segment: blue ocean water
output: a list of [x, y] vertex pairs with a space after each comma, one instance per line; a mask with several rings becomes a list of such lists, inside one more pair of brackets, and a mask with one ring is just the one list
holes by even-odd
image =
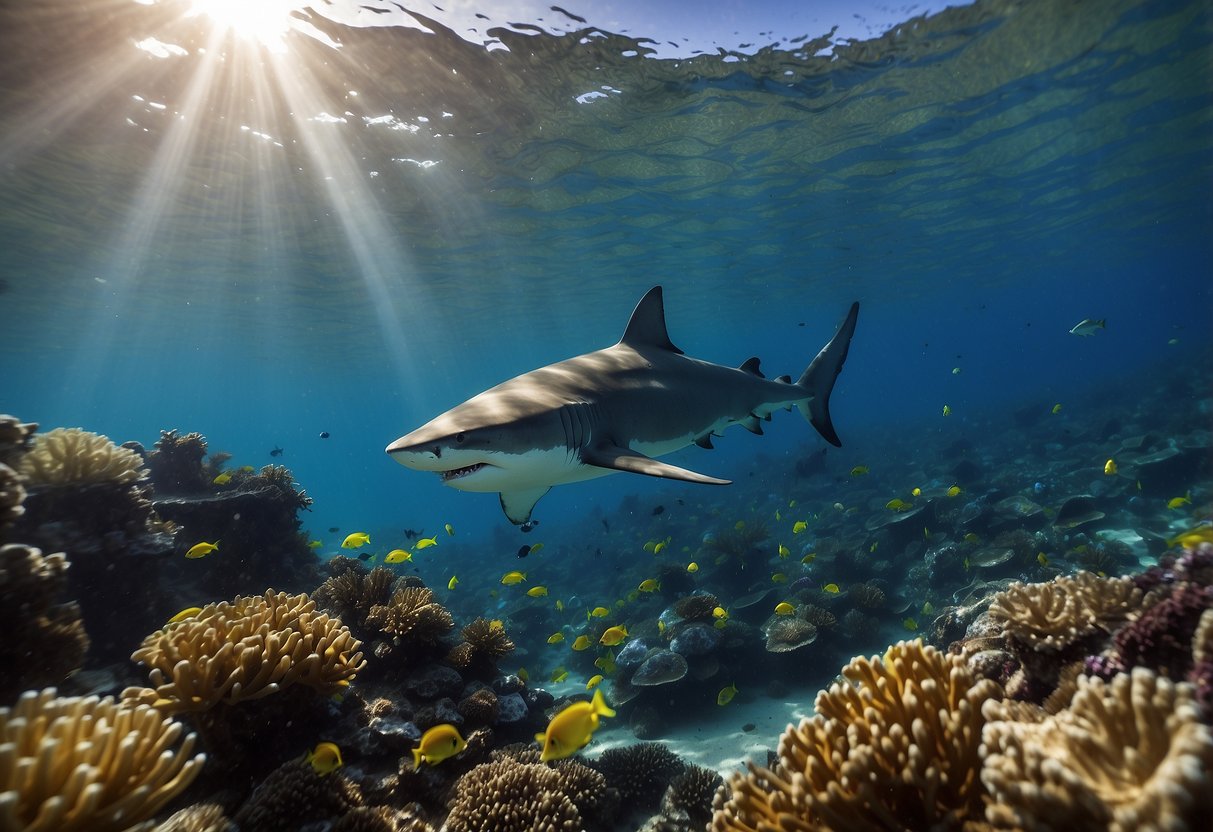
[[[506, 25], [457, 35], [416, 9], [420, 27], [354, 25], [312, 9], [279, 44], [258, 44], [215, 29], [180, 3], [4, 5], [0, 26], [0, 411], [49, 427], [77, 426], [151, 448], [164, 430], [198, 431], [235, 466], [285, 464], [314, 501], [303, 527], [328, 557], [349, 531], [369, 531], [380, 557], [410, 529], [445, 536], [407, 568], [439, 588], [453, 575], [482, 593], [519, 565], [578, 583], [569, 592], [618, 594], [613, 573], [645, 575], [639, 543], [676, 527], [679, 557], [692, 558], [704, 535], [761, 517], [809, 492], [814, 514], [852, 503], [854, 466], [869, 467], [890, 498], [916, 484], [948, 487], [956, 477], [939, 450], [961, 439], [982, 454], [986, 476], [1012, 477], [1025, 491], [1060, 476], [1052, 461], [1112, 417], [1208, 429], [1197, 394], [1163, 379], [1206, 380], [1213, 369], [1212, 12], [1205, 1], [981, 2], [908, 21], [869, 41], [782, 37], [743, 51], [650, 57], [645, 33], [614, 34], [595, 24]], [[667, 461], [736, 482], [724, 488], [620, 475], [556, 488], [537, 505], [538, 530], [524, 536], [505, 519], [493, 494], [461, 494], [388, 458], [386, 444], [489, 386], [536, 367], [615, 343], [640, 296], [663, 285], [670, 338], [689, 355], [734, 367], [757, 355], [767, 375], [800, 374], [855, 300], [862, 304], [858, 329], [830, 405], [842, 444], [810, 487], [791, 472], [826, 446], [797, 413], [777, 413], [762, 437], [731, 429], [710, 452], [691, 446]], [[1086, 318], [1107, 320], [1090, 338], [1069, 333]], [[543, 541], [547, 551], [520, 562], [518, 546]], [[477, 595], [463, 611], [473, 615], [496, 603]], [[1209, 500], [1208, 482], [1190, 482], [1194, 501]], [[818, 584], [846, 575], [808, 570]]]

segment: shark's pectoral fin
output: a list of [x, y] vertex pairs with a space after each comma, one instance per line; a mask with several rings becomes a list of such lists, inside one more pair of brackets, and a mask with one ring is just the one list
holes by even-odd
[[522, 525], [530, 521], [532, 511], [536, 503], [550, 490], [550, 486], [531, 489], [500, 493], [500, 502], [503, 510], [509, 520], [516, 525]]
[[582, 461], [588, 465], [657, 477], [674, 479], [703, 484], [712, 484], [727, 485], [732, 481], [715, 478], [659, 461], [627, 448], [612, 444], [605, 444], [584, 448], [581, 453]]

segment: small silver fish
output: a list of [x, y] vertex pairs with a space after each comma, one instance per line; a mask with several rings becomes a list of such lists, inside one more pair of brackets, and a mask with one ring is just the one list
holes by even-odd
[[1070, 334], [1085, 337], [1093, 335], [1099, 330], [1106, 328], [1106, 319], [1100, 319], [1096, 320], [1090, 319], [1084, 319], [1069, 330]]

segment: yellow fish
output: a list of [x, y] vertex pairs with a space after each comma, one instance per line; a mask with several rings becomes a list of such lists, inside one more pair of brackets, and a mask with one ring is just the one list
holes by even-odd
[[784, 544], [780, 543], [778, 547], [778, 554], [781, 559], [786, 559], [791, 553], [789, 549]]
[[393, 564], [412, 560], [412, 554], [406, 550], [400, 549], [394, 549], [387, 554], [384, 559], [385, 563]]
[[562, 600], [558, 599], [555, 603], [555, 607], [556, 611], [561, 612], [564, 610], [564, 605]]
[[650, 552], [654, 552], [656, 545], [660, 541], [650, 540], [643, 544], [642, 548], [646, 551]]
[[309, 540], [308, 547], [314, 550], [324, 547], [322, 541], [318, 540]]
[[650, 578], [643, 581], [639, 584], [638, 589], [640, 592], [649, 593], [656, 591], [659, 587], [659, 583], [655, 578]]
[[1182, 546], [1186, 548], [1195, 548], [1200, 544], [1206, 542], [1213, 542], [1213, 525], [1205, 524], [1201, 524], [1168, 540], [1167, 542], [1169, 546]]
[[[626, 597], [628, 601], [634, 602], [638, 599], [640, 594], [638, 590], [635, 589], [628, 592]], [[622, 606], [622, 602], [617, 602], [617, 606]]]
[[597, 687], [602, 682], [604, 678], [602, 674], [596, 674], [589, 679], [586, 684], [586, 690], [591, 690]]
[[1049, 560], [1044, 552], [1038, 552], [1036, 559], [1040, 566], [1045, 567], [1049, 566]]
[[915, 619], [907, 617], [902, 623], [905, 629], [912, 632], [918, 630], [918, 625]]
[[454, 527], [449, 523], [444, 524], [444, 528], [449, 537], [455, 535]]
[[915, 487], [911, 492], [912, 496], [917, 497], [921, 496], [922, 492], [920, 487]]
[[696, 562], [692, 562], [688, 564], [686, 572], [691, 573], [695, 573], [699, 570], [699, 566]]
[[934, 612], [934, 608], [930, 601], [925, 601], [922, 607], [922, 613], [925, 615], [929, 615]]
[[796, 502], [798, 502], [794, 499], [790, 499], [788, 503], [788, 507], [790, 508], [794, 508], [796, 506]]
[[346, 536], [341, 545], [341, 548], [354, 549], [370, 543], [371, 541], [369, 534], [362, 532], [355, 532]]
[[801, 563], [807, 565], [813, 562], [816, 556], [815, 552], [806, 554], [801, 560]]
[[664, 621], [658, 619], [657, 623], [659, 634], [664, 634], [666, 629], [666, 625]]
[[792, 534], [799, 534], [807, 530], [808, 526], [807, 521], [799, 520], [794, 523], [792, 530]]
[[414, 548], [418, 550], [423, 550], [438, 545], [438, 540], [437, 535], [427, 538], [422, 538], [417, 540], [414, 545]]
[[214, 543], [204, 542], [197, 543], [186, 552], [185, 557], [191, 559], [196, 559], [201, 558], [218, 549], [219, 540]]
[[874, 541], [869, 548], [869, 553], [874, 553], [877, 549], [880, 541]]
[[1054, 415], [1059, 414], [1062, 410], [1062, 406], [1060, 403], [1056, 403], [1051, 409], [1051, 413]]
[[555, 683], [560, 683], [566, 680], [568, 676], [568, 671], [562, 667], [555, 670], [550, 678], [550, 682]]
[[503, 575], [500, 582], [504, 585], [516, 585], [526, 580], [526, 574], [519, 571], [510, 571]]
[[829, 594], [839, 594], [841, 590], [839, 585], [836, 583], [828, 583], [822, 587], [824, 591]]
[[330, 742], [321, 742], [311, 751], [305, 755], [305, 762], [309, 763], [317, 774], [326, 775], [339, 768], [344, 764], [338, 746]]
[[951, 370], [953, 375], [957, 375], [961, 374], [962, 371], [960, 367], [955, 367]]
[[962, 493], [961, 487], [957, 485], [952, 485], [946, 492], [948, 497], [956, 497]]
[[554, 633], [547, 638], [547, 644], [555, 644], [563, 642], [565, 637], [563, 633], [558, 631]]
[[859, 477], [867, 474], [871, 471], [868, 466], [858, 465], [851, 469], [850, 474], [853, 477]]
[[554, 715], [544, 732], [535, 734], [535, 738], [543, 747], [541, 762], [567, 758], [589, 743], [598, 727], [601, 717], [614, 717], [616, 712], [607, 705], [600, 689], [595, 689], [591, 702], [577, 702], [570, 704]]
[[608, 647], [617, 645], [629, 636], [625, 625], [617, 625], [607, 629], [602, 635], [600, 639], [600, 644]]
[[203, 610], [199, 607], [191, 607], [184, 609], [173, 616], [165, 624], [173, 624], [178, 623], [194, 616]]
[[774, 514], [774, 519], [777, 521], [783, 520], [782, 519], [781, 511], [778, 509], [776, 509]]
[[893, 511], [902, 512], [912, 507], [912, 504], [899, 498], [895, 498], [886, 503], [885, 508]]
[[530, 554], [534, 554], [539, 552], [544, 548], [544, 544], [541, 541], [532, 545], [529, 552]]
[[1103, 469], [1105, 475], [1110, 476], [1117, 474], [1118, 470], [1118, 466], [1113, 458], [1108, 458]]
[[795, 607], [791, 604], [785, 601], [777, 604], [774, 609], [775, 614], [779, 616], [789, 616], [795, 614]]
[[591, 645], [590, 639], [587, 635], [583, 634], [578, 636], [572, 645], [572, 649], [579, 652], [588, 649]]
[[212, 481], [214, 484], [221, 485], [228, 485], [232, 480], [232, 474], [225, 472], [216, 476]]
[[965, 542], [974, 544], [980, 542], [980, 538], [976, 533], [970, 532], [966, 533], [963, 539]]
[[466, 742], [453, 725], [444, 723], [431, 728], [422, 735], [419, 746], [413, 749], [414, 767], [419, 769], [422, 762], [434, 766], [462, 752], [466, 747]]
[[541, 585], [537, 585], [527, 590], [527, 595], [531, 597], [543, 597], [548, 595], [548, 591], [546, 587]]
[[963, 559], [962, 566], [965, 571], [969, 571], [970, 567], [970, 562], [967, 556]]
[[606, 617], [611, 612], [606, 607], [600, 606], [596, 606], [589, 614], [590, 616], [600, 618]]
[[738, 692], [738, 690], [732, 682], [730, 685], [720, 690], [716, 699], [718, 706], [724, 706], [730, 703]]
[[713, 616], [718, 619], [728, 619], [728, 612], [722, 607], [718, 606], [713, 609]]
[[655, 546], [653, 550], [653, 554], [656, 555], [660, 554], [668, 545], [668, 541], [659, 541]]
[[942, 409], [942, 415], [946, 417], [952, 415], [952, 410], [949, 405], [945, 404]]
[[746, 524], [744, 520], [738, 520], [734, 525], [734, 530], [740, 531], [744, 529]]
[[244, 465], [246, 466], [241, 466], [238, 470], [244, 473], [252, 473], [256, 470], [253, 466], [249, 465]]
[[529, 682], [529, 674], [525, 668], [526, 667], [520, 667], [516, 674], [518, 678], [524, 682]]
[[771, 575], [772, 582], [779, 584], [787, 583], [788, 577], [784, 573], [780, 572], [776, 572]]
[[458, 577], [453, 575], [450, 579], [448, 583], [448, 590], [454, 590], [458, 583]]
[[616, 668], [616, 664], [613, 657], [608, 652], [608, 654], [601, 656], [594, 661], [594, 665], [602, 670], [604, 674], [609, 674], [614, 672]]
[[1173, 510], [1179, 509], [1184, 505], [1191, 505], [1190, 492], [1184, 496], [1171, 498], [1167, 503], [1168, 509]]

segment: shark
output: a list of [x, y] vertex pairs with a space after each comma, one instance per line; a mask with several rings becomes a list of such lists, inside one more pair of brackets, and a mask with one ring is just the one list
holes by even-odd
[[624, 472], [703, 484], [726, 485], [731, 482], [661, 461], [657, 458], [693, 444], [708, 450], [728, 426], [738, 425], [758, 435], [774, 411], [796, 408], [829, 444], [842, 446], [829, 413], [830, 395], [845, 361], [858, 319], [859, 302], [853, 303], [831, 340], [819, 351], [795, 382], [788, 376], [766, 379], [755, 356], [734, 368], [688, 356], [672, 343], [667, 330], [662, 286], [652, 287], [637, 304], [618, 344], [532, 370], [487, 389], [389, 444], [385, 452], [409, 469], [437, 473], [444, 485], [466, 492], [497, 493], [507, 519], [529, 532], [535, 505], [552, 487]]

